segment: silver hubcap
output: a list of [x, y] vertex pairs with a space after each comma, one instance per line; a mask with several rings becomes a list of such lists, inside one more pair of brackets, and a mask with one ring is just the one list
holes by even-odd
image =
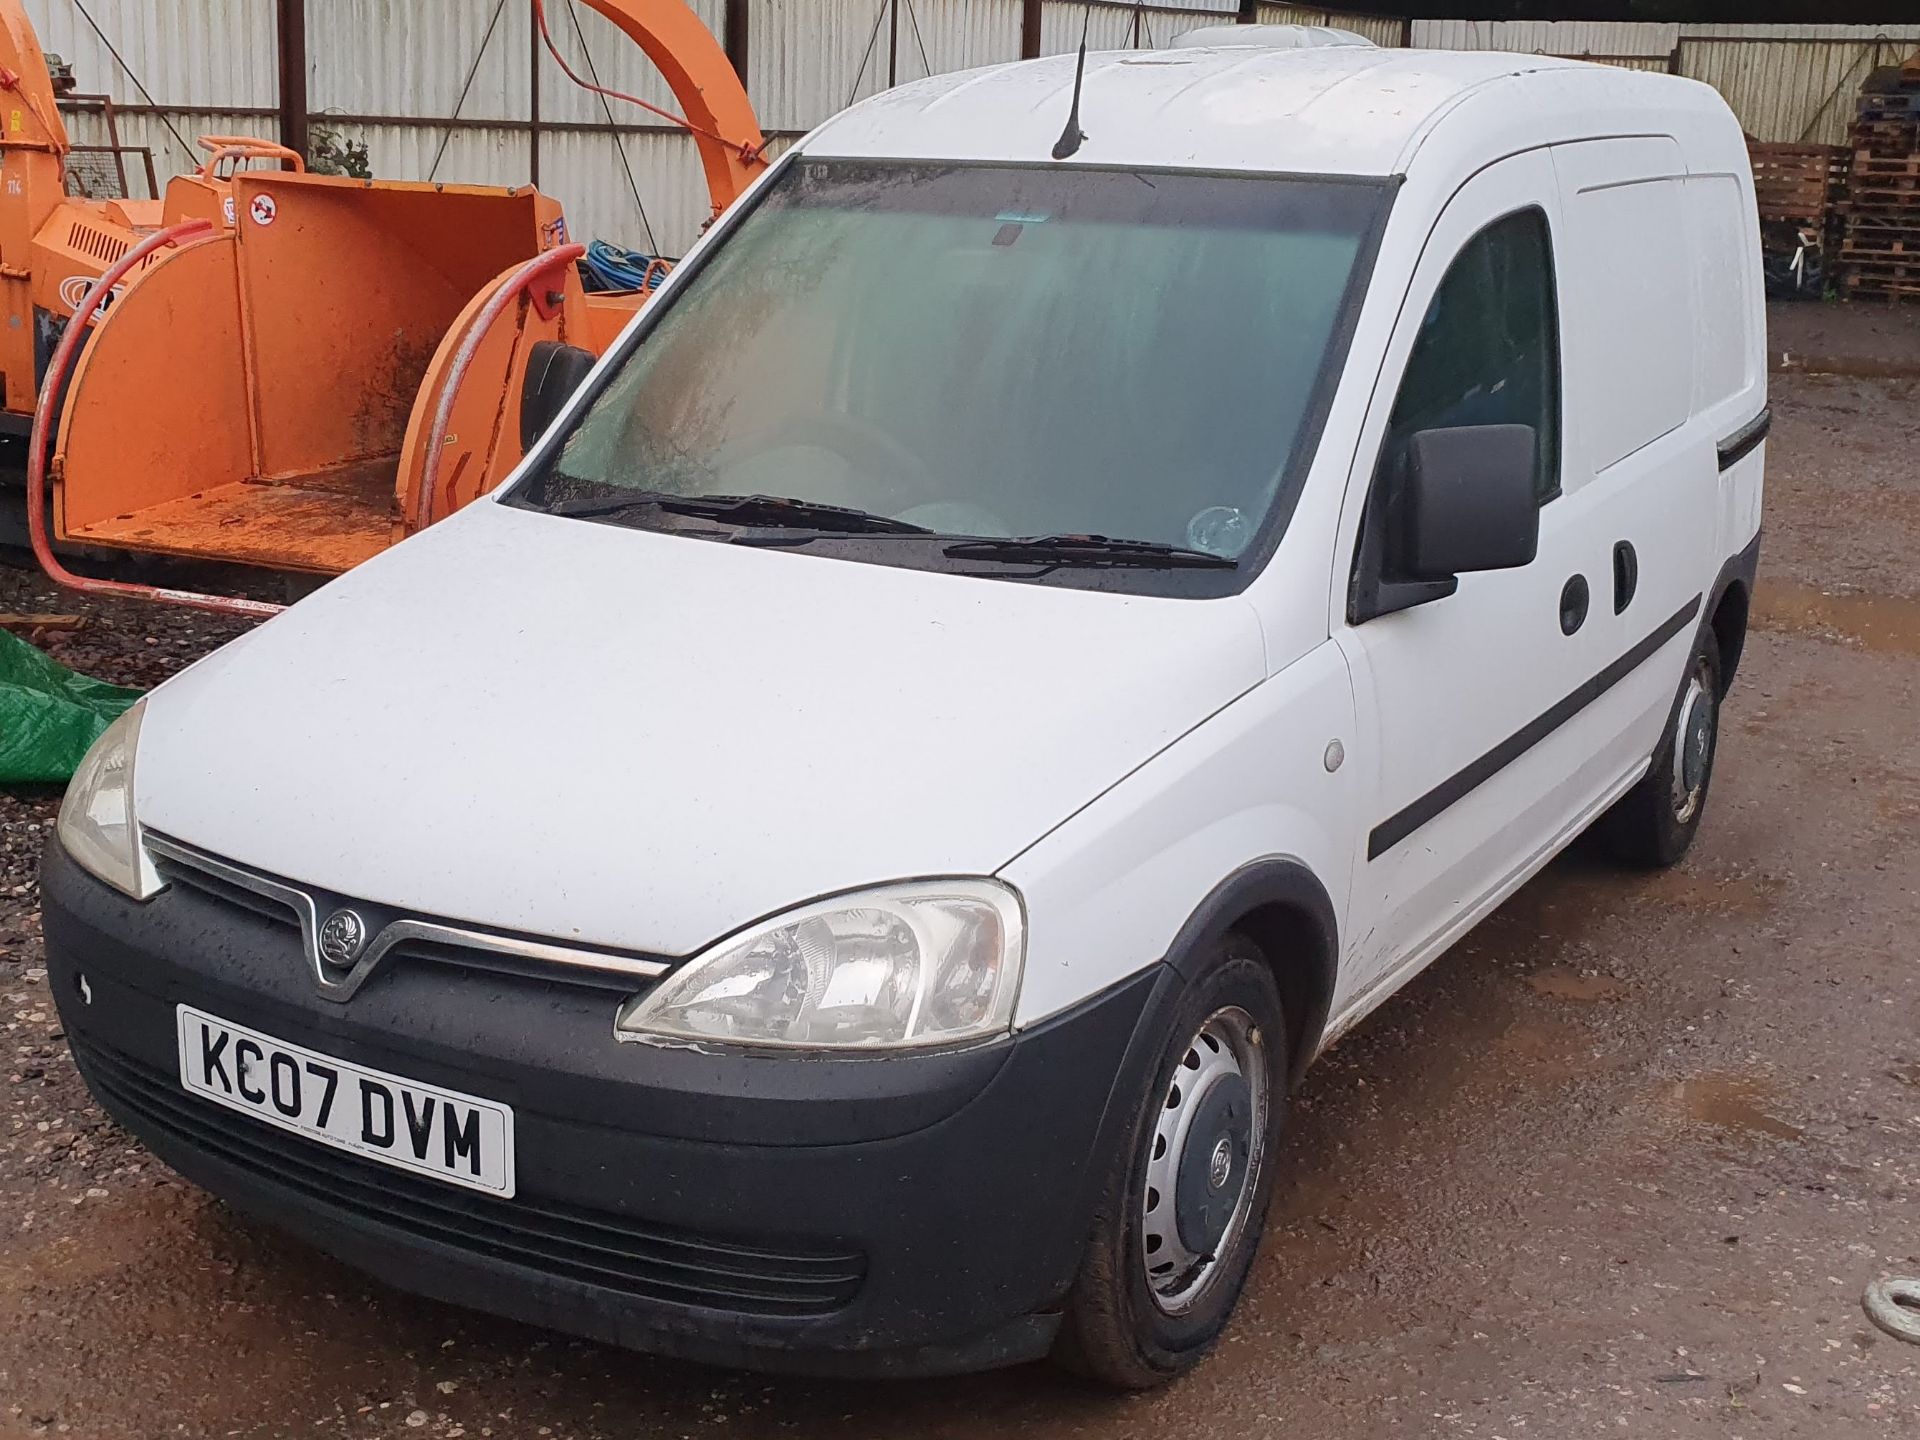
[[1702, 802], [1715, 739], [1717, 702], [1706, 666], [1702, 665], [1690, 676], [1681, 702], [1672, 740], [1674, 746], [1671, 801], [1676, 819], [1683, 825], [1691, 820]]
[[1258, 1027], [1247, 1011], [1231, 1006], [1215, 1012], [1192, 1037], [1162, 1097], [1151, 1136], [1141, 1213], [1142, 1255], [1148, 1286], [1158, 1306], [1169, 1315], [1186, 1312], [1200, 1300], [1219, 1273], [1218, 1258], [1230, 1255], [1247, 1227], [1262, 1151], [1268, 1102], [1266, 1057]]

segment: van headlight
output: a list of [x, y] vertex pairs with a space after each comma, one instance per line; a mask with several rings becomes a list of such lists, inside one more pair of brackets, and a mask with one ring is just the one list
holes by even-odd
[[68, 855], [96, 878], [136, 899], [145, 900], [164, 887], [143, 846], [133, 806], [135, 753], [145, 700], [137, 702], [110, 725], [81, 760], [66, 791], [57, 821], [57, 834]]
[[905, 883], [816, 902], [722, 941], [623, 1006], [615, 1027], [622, 1038], [654, 1037], [741, 1045], [864, 1050], [945, 1045], [991, 1037], [1009, 1031], [1024, 955], [1024, 924], [1020, 900], [1012, 889], [988, 879]]

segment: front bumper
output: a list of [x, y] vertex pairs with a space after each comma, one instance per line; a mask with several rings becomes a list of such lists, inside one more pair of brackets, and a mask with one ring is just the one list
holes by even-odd
[[[749, 1368], [828, 1373], [936, 1374], [1012, 1363], [1046, 1353], [1085, 1241], [1099, 1167], [1145, 1084], [1152, 1016], [1170, 981], [1159, 967], [1008, 1041], [959, 1052], [854, 1059], [709, 1053], [614, 1041], [611, 992], [421, 960], [386, 963], [348, 1004], [319, 997], [294, 929], [180, 884], [141, 905], [83, 873], [54, 841], [43, 860], [41, 887], [50, 981], [81, 1072], [101, 1105], [172, 1167], [220, 1197], [408, 1290], [633, 1348]], [[515, 1108], [520, 1193], [504, 1201], [372, 1163], [198, 1100], [179, 1086], [174, 1009], [183, 1003], [352, 1062], [504, 1102]]]

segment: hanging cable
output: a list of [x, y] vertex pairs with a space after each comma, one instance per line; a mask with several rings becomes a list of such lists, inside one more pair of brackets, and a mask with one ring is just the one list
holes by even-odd
[[[1144, 6], [1144, 0], [1135, 0], [1133, 11], [1131, 47], [1135, 49], [1152, 48], [1153, 44]], [[1143, 36], [1145, 41], [1144, 48], [1142, 44]]]
[[453, 122], [457, 121], [474, 82], [504, 9], [505, 0], [498, 0], [477, 51], [470, 66], [452, 113], [446, 126], [427, 178], [429, 182], [433, 181], [450, 142], [454, 129]]
[[573, 0], [567, 0], [570, 19], [589, 72], [592, 77], [612, 134], [611, 138], [624, 170], [651, 251], [657, 255], [659, 247], [626, 150], [612, 113], [607, 91], [598, 87], [599, 76]]
[[927, 49], [918, 24], [916, 11], [912, 0], [905, 0], [908, 15], [925, 74], [930, 77], [933, 73]]
[[858, 94], [860, 84], [873, 53], [881, 26], [887, 15], [890, 6], [898, 0], [881, 0], [867, 45], [856, 73], [845, 106], [851, 106]]
[[764, 145], [756, 146], [733, 141], [678, 114], [633, 95], [606, 87], [581, 77], [558, 50], [550, 31], [544, 0], [532, 0], [534, 14], [544, 46], [567, 78], [579, 87], [600, 95], [635, 105], [688, 131], [714, 141], [735, 152], [748, 163], [765, 162]]
[[151, 94], [80, 0], [73, 0], [75, 8], [105, 46], [112, 57], [153, 110], [181, 149], [189, 164], [193, 163], [194, 153]]

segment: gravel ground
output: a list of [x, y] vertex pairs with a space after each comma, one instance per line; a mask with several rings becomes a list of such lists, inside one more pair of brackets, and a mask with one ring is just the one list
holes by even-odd
[[[1729, 707], [1713, 807], [1688, 862], [1660, 876], [1620, 875], [1576, 847], [1317, 1066], [1301, 1097], [1263, 1255], [1227, 1343], [1198, 1374], [1163, 1393], [1124, 1401], [1087, 1393], [1040, 1368], [931, 1384], [849, 1385], [772, 1381], [639, 1357], [412, 1299], [248, 1222], [168, 1174], [98, 1114], [68, 1060], [43, 980], [34, 910], [34, 863], [55, 806], [51, 794], [0, 797], [0, 1436], [401, 1436], [950, 1437], [1014, 1428], [1043, 1437], [1384, 1436], [1459, 1437], [1910, 1437], [1920, 1432], [1920, 1351], [1880, 1335], [1861, 1316], [1861, 1288], [1885, 1275], [1920, 1273], [1920, 719], [1920, 381], [1920, 313], [1809, 306], [1775, 314], [1775, 349], [1832, 363], [1777, 378], [1764, 575], [1748, 659]], [[84, 610], [95, 623], [51, 646], [68, 663], [123, 683], [152, 684], [236, 632], [235, 625], [179, 612], [61, 600], [21, 573], [0, 569], [0, 610]]]

